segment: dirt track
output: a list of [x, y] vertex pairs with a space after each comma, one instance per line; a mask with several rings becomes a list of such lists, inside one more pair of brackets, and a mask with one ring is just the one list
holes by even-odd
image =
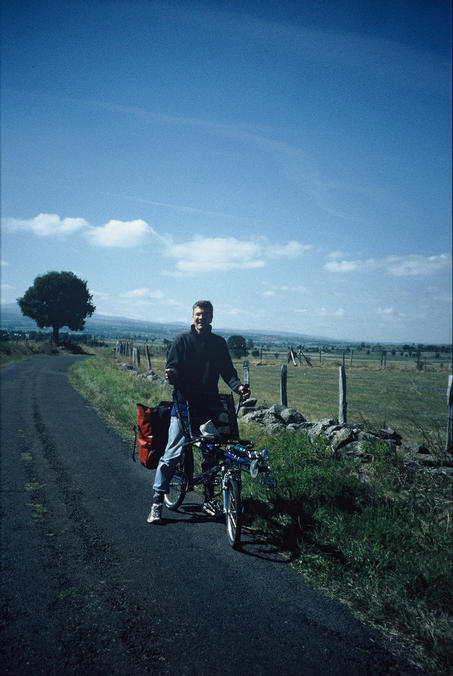
[[347, 609], [308, 587], [280, 556], [245, 533], [243, 551], [237, 552], [228, 547], [223, 524], [202, 517], [196, 495], [191, 492], [180, 513], [165, 513], [167, 520], [160, 526], [146, 524], [153, 474], [131, 461], [131, 449], [110, 431], [67, 382], [67, 369], [77, 356], [32, 359], [1, 369], [2, 595], [2, 673], [11, 675], [112, 674], [132, 676], [143, 674], [196, 674], [200, 676], [243, 674], [302, 675], [415, 673], [387, 651], [380, 640], [351, 616]]

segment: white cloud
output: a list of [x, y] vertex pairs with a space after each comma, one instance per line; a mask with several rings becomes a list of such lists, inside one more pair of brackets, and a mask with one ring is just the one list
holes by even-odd
[[327, 258], [332, 260], [343, 259], [348, 255], [342, 251], [338, 250], [330, 252], [327, 256]]
[[24, 230], [31, 232], [36, 235], [43, 237], [57, 235], [67, 235], [79, 230], [88, 226], [87, 220], [80, 218], [61, 218], [57, 214], [40, 213], [36, 217], [29, 219], [25, 219], [7, 218], [2, 221], [8, 231], [13, 232]]
[[327, 272], [341, 273], [346, 272], [354, 272], [361, 269], [361, 261], [330, 261], [324, 265], [324, 270], [327, 270]]
[[390, 256], [385, 259], [385, 266], [388, 274], [399, 277], [404, 276], [425, 276], [434, 274], [451, 266], [451, 257], [445, 254], [433, 256], [410, 255], [406, 256]]
[[183, 272], [202, 272], [218, 270], [229, 270], [237, 268], [256, 268], [263, 267], [265, 263], [261, 256], [261, 248], [256, 243], [238, 240], [232, 237], [228, 238], [207, 238], [197, 237], [188, 242], [170, 245], [167, 250], [167, 255], [177, 259], [176, 269]]
[[281, 256], [290, 258], [299, 256], [309, 249], [311, 249], [311, 245], [303, 245], [298, 242], [294, 240], [290, 240], [286, 245], [274, 244], [269, 248], [269, 255], [273, 257], [277, 257]]
[[404, 256], [391, 255], [378, 260], [374, 259], [358, 260], [330, 260], [324, 264], [324, 269], [332, 273], [347, 273], [359, 271], [378, 269], [390, 276], [402, 277], [413, 276], [427, 276], [435, 274], [451, 267], [452, 259], [446, 254], [427, 256], [411, 254]]
[[280, 298], [290, 299], [292, 297], [299, 294], [307, 294], [308, 292], [307, 288], [302, 286], [278, 285], [270, 285], [267, 281], [263, 282], [263, 283], [266, 288], [261, 294], [262, 297], [274, 297], [278, 296]]
[[336, 310], [332, 311], [327, 310], [326, 308], [322, 307], [319, 312], [319, 315], [323, 317], [341, 317], [345, 315], [345, 310], [341, 307]]
[[146, 287], [141, 287], [121, 294], [121, 298], [140, 299], [138, 300], [149, 299], [163, 299], [164, 295], [162, 291], [158, 290], [152, 290]]
[[180, 244], [168, 243], [166, 253], [170, 257], [177, 259], [176, 266], [177, 271], [191, 273], [213, 271], [223, 271], [235, 269], [252, 269], [264, 267], [270, 258], [280, 257], [291, 258], [301, 255], [308, 247], [295, 241], [291, 241], [284, 245], [272, 243], [264, 237], [257, 240], [242, 240], [232, 237], [202, 237], [198, 236], [191, 240]]
[[130, 221], [111, 220], [102, 227], [93, 227], [86, 233], [90, 241], [95, 245], [103, 247], [109, 247], [132, 248], [142, 244], [152, 235], [156, 232], [143, 219], [138, 219]]

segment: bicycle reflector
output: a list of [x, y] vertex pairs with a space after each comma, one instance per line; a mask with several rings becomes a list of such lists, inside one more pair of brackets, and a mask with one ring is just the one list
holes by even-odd
[[258, 475], [259, 471], [259, 461], [258, 459], [254, 459], [250, 464], [250, 473], [251, 477], [255, 479]]

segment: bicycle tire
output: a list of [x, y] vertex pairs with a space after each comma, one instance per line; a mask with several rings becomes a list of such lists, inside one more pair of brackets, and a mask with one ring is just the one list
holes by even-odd
[[169, 510], [176, 511], [182, 503], [186, 495], [188, 482], [186, 474], [184, 470], [184, 465], [183, 460], [179, 460], [176, 469], [170, 482], [168, 493], [165, 494], [164, 499], [164, 504]]
[[233, 548], [238, 548], [240, 545], [240, 541], [242, 525], [242, 510], [241, 491], [239, 483], [237, 479], [229, 478], [226, 486], [225, 503], [226, 526], [228, 541]]

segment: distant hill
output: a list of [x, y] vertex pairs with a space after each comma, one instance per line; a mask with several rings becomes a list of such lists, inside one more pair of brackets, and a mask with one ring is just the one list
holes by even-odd
[[[166, 339], [171, 339], [188, 328], [188, 324], [182, 323], [163, 323], [104, 315], [96, 313], [92, 317], [87, 318], [83, 332], [103, 338], [118, 338], [125, 337]], [[215, 327], [215, 332], [227, 338], [232, 335], [241, 335], [257, 344], [262, 342], [280, 344], [302, 344], [321, 345], [346, 343], [346, 341], [334, 341], [328, 338], [287, 332], [264, 330], [247, 330]], [[39, 330], [35, 321], [22, 315], [20, 308], [16, 303], [0, 305], [0, 329], [8, 331], [34, 331]]]

